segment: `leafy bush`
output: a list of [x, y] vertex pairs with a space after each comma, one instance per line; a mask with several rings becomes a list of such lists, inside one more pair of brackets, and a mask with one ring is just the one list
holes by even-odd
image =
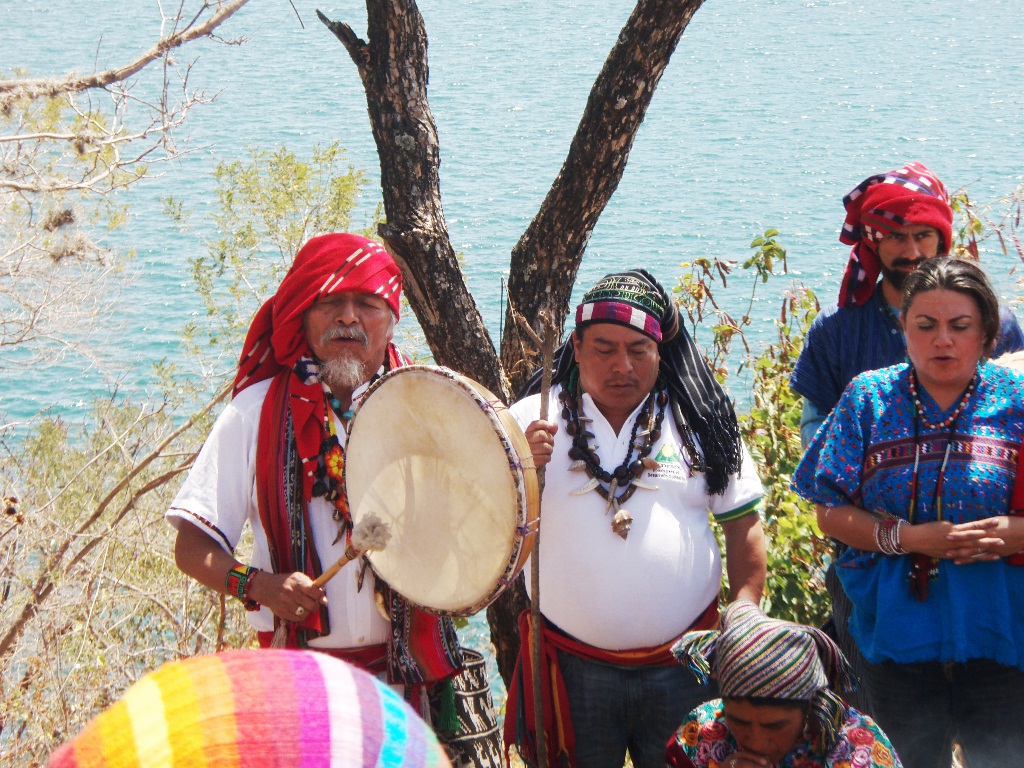
[[751, 376], [752, 395], [749, 413], [739, 415], [742, 436], [754, 459], [765, 488], [764, 523], [767, 544], [768, 570], [763, 608], [775, 617], [820, 626], [831, 612], [823, 576], [830, 556], [830, 545], [818, 529], [812, 507], [790, 490], [791, 476], [802, 454], [799, 431], [801, 398], [788, 387], [789, 375], [801, 350], [804, 336], [819, 308], [813, 293], [800, 285], [785, 291], [779, 316], [775, 323], [778, 338], [759, 352], [754, 352], [743, 333], [751, 325], [751, 310], [759, 286], [768, 282], [778, 270], [786, 271], [786, 252], [777, 241], [778, 231], [771, 228], [750, 243], [754, 252], [741, 266], [754, 272], [747, 311], [739, 319], [720, 308], [714, 295], [719, 283], [724, 287], [737, 262], [703, 259], [682, 265], [685, 271], [675, 290], [682, 310], [688, 318], [695, 338], [699, 329], [710, 326], [712, 341], [706, 346], [710, 365], [722, 382], [731, 375], [728, 364], [737, 341], [743, 344], [743, 355], [733, 375]]

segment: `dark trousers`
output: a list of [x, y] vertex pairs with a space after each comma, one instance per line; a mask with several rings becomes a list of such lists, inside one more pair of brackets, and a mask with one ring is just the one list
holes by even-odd
[[559, 662], [567, 693], [571, 719], [575, 736], [576, 768], [622, 768], [628, 748], [634, 768], [664, 768], [667, 743], [688, 713], [699, 704], [717, 697], [717, 686], [700, 686], [691, 672], [682, 665], [629, 667], [599, 663], [559, 651]]
[[848, 625], [853, 606], [840, 583], [834, 562], [827, 567], [825, 578], [825, 583], [832, 602], [832, 629], [831, 634], [850, 664], [858, 681], [856, 690], [843, 694], [845, 701], [851, 706], [863, 713], [873, 717], [867, 695], [864, 680], [866, 663], [849, 631]]
[[1024, 765], [1024, 671], [980, 659], [951, 665], [935, 662], [911, 664], [886, 663], [865, 665], [865, 680], [875, 720], [890, 739], [905, 768], [950, 768], [952, 741], [960, 742], [968, 768], [1006, 768]]

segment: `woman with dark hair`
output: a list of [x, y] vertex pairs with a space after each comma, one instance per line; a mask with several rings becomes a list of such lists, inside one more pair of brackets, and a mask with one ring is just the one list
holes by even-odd
[[852, 684], [848, 665], [835, 643], [819, 629], [768, 618], [750, 601], [736, 601], [723, 611], [721, 631], [688, 632], [673, 648], [674, 653], [703, 683], [712, 677], [717, 680], [722, 697], [699, 706], [690, 713], [666, 747], [666, 764], [672, 768], [763, 768], [776, 765], [785, 768], [900, 768], [901, 764], [887, 738], [870, 718], [847, 706], [838, 693], [849, 691]]
[[999, 329], [998, 302], [983, 272], [973, 263], [941, 257], [927, 262], [907, 278], [901, 312], [909, 362], [856, 377], [808, 449], [794, 477], [794, 488], [815, 504], [820, 530], [847, 545], [836, 560], [840, 579], [854, 606], [849, 628], [868, 664], [864, 682], [874, 716], [890, 736], [907, 768], [950, 766], [952, 741], [960, 742], [971, 768], [1019, 764], [1024, 751], [1024, 730], [1019, 708], [1024, 696], [1024, 572], [1012, 556], [1024, 550], [1024, 518], [1008, 515], [1024, 427], [1023, 375], [986, 361]]

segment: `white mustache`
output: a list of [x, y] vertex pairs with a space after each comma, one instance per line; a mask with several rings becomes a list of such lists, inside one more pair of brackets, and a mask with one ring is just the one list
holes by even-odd
[[352, 327], [337, 327], [326, 330], [321, 337], [321, 343], [325, 344], [331, 341], [339, 339], [352, 340], [359, 341], [365, 348], [368, 347], [368, 338], [366, 334], [358, 328]]

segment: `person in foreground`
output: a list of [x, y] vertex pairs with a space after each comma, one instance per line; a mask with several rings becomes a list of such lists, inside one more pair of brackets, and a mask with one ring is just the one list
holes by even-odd
[[766, 617], [755, 604], [747, 601], [737, 601], [724, 610], [720, 630], [688, 633], [672, 649], [677, 658], [701, 680], [716, 678], [722, 697], [699, 706], [690, 713], [667, 744], [664, 762], [672, 768], [902, 768], [887, 737], [869, 717], [848, 706], [839, 694], [851, 688], [850, 668], [835, 643], [822, 630]]
[[[290, 648], [309, 648], [341, 658], [405, 688], [405, 694], [424, 718], [438, 726], [442, 740], [464, 745], [452, 710], [452, 680], [464, 663], [452, 620], [429, 615], [404, 600], [357, 563], [344, 568], [321, 588], [312, 582], [345, 554], [354, 527], [342, 481], [347, 426], [356, 406], [373, 381], [407, 361], [392, 342], [402, 285], [402, 274], [384, 247], [359, 235], [339, 233], [316, 236], [303, 246], [277, 291], [256, 313], [242, 350], [231, 401], [218, 419], [166, 516], [177, 529], [175, 556], [179, 568], [209, 588], [242, 600], [262, 646], [269, 646], [278, 628]], [[248, 521], [254, 533], [252, 563], [240, 563], [233, 554]], [[500, 742], [495, 734], [489, 748], [489, 765], [500, 762]]]
[[887, 731], [907, 768], [950, 766], [952, 740], [958, 741], [971, 768], [1017, 765], [1024, 754], [1024, 731], [1018, 705], [1024, 696], [1024, 571], [1013, 556], [1024, 548], [1024, 518], [1008, 515], [1024, 428], [1023, 375], [987, 361], [1000, 326], [997, 300], [986, 278], [974, 263], [941, 257], [927, 262], [907, 278], [901, 316], [910, 362], [861, 375], [854, 380], [809, 447], [794, 476], [794, 489], [815, 504], [820, 529], [848, 546], [837, 558], [838, 575], [853, 604], [849, 630], [866, 660], [864, 681], [874, 718]]
[[165, 768], [169, 766], [232, 768], [303, 768], [314, 765], [336, 768], [375, 768], [380, 765], [407, 768], [450, 768], [451, 764], [432, 731], [392, 689], [369, 674], [338, 659], [307, 651], [277, 649], [273, 650], [235, 650], [169, 662], [140, 679], [120, 699], [89, 722], [82, 731], [52, 754], [47, 768]]
[[[548, 764], [598, 768], [621, 768], [628, 750], [635, 768], [662, 766], [665, 741], [689, 709], [715, 695], [714, 688], [699, 685], [671, 658], [670, 645], [688, 629], [715, 626], [721, 582], [721, 555], [709, 519], [709, 510], [721, 525], [732, 598], [759, 600], [764, 583], [766, 554], [759, 512], [763, 491], [752, 460], [742, 442], [732, 405], [682, 325], [670, 297], [648, 272], [636, 270], [606, 276], [583, 295], [572, 336], [560, 349], [549, 403], [554, 420], [539, 421], [540, 395], [532, 395], [512, 406], [510, 412], [524, 428], [538, 466], [547, 464], [540, 538], [540, 606], [542, 613], [543, 696]], [[506, 745], [515, 743], [528, 763], [536, 759], [528, 614], [520, 622], [524, 641], [510, 691], [505, 730]], [[526, 391], [540, 389], [538, 375]]]

